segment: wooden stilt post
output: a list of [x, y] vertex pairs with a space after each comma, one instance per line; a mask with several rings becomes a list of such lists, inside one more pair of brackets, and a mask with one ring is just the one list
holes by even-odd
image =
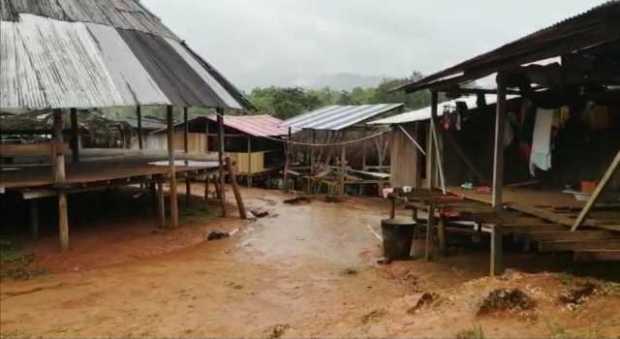
[[[54, 171], [55, 183], [61, 185], [66, 182], [66, 170], [65, 165], [64, 142], [63, 134], [64, 122], [63, 112], [60, 110], [54, 110], [54, 129], [55, 141], [54, 154], [55, 158], [54, 165]], [[65, 251], [69, 249], [69, 226], [68, 215], [67, 196], [65, 191], [62, 188], [58, 193], [58, 199], [59, 233], [61, 250]]]
[[238, 208], [241, 219], [247, 219], [247, 215], [245, 207], [239, 187], [237, 182], [236, 173], [235, 169], [230, 158], [228, 156], [226, 159], [226, 165], [230, 178], [231, 184]]
[[426, 262], [431, 260], [432, 246], [433, 248], [432, 239], [432, 232], [435, 222], [435, 209], [433, 204], [430, 204], [428, 208], [428, 220], [426, 232], [425, 247], [425, 258]]
[[610, 166], [590, 199], [580, 214], [575, 224], [572, 228], [572, 232], [577, 231], [579, 227], [583, 224], [590, 213], [605, 190], [609, 183], [616, 173], [620, 167], [620, 152], [619, 152]]
[[78, 122], [77, 109], [73, 108], [70, 110], [71, 128], [71, 138], [72, 160], [73, 163], [80, 163], [80, 131]]
[[224, 110], [218, 108], [217, 111], [218, 133], [218, 148], [219, 170], [219, 194], [222, 211], [222, 216], [225, 217], [227, 216], [226, 206], [225, 187], [225, 164], [224, 155], [225, 151], [224, 120]]
[[205, 187], [204, 192], [204, 200], [207, 201], [209, 200], [210, 177], [208, 173], [205, 178], [205, 182], [204, 183]]
[[[362, 144], [362, 170], [365, 171], [367, 170], [367, 163], [368, 149], [368, 145], [367, 141], [363, 141]], [[368, 133], [368, 128], [364, 128], [364, 138]]]
[[165, 198], [164, 190], [163, 188], [163, 184], [160, 180], [156, 183], [157, 201], [157, 211], [159, 222], [159, 226], [162, 228], [166, 228], [167, 224], [166, 223]]
[[[416, 157], [415, 162], [415, 188], [418, 189], [422, 188], [422, 165], [420, 159], [420, 151], [416, 149], [414, 155]], [[420, 122], [416, 122], [415, 125], [415, 138], [419, 139], [421, 129]]]
[[283, 177], [284, 183], [284, 191], [288, 193], [290, 191], [289, 182], [288, 184], [289, 179], [288, 174], [290, 166], [290, 140], [292, 136], [292, 130], [289, 126], [288, 138], [286, 144], [284, 145], [285, 153], [285, 161]]
[[247, 179], [247, 184], [250, 189], [252, 186], [252, 147], [251, 136], [247, 136], [247, 152], [248, 158]]
[[29, 201], [29, 213], [31, 236], [33, 240], [38, 240], [39, 238], [39, 215], [38, 200], [34, 199]]
[[438, 238], [439, 250], [441, 255], [444, 256], [447, 254], [447, 242], [446, 223], [445, 216], [444, 218], [442, 214], [438, 221], [437, 232]]
[[446, 187], [443, 167], [442, 150], [439, 140], [439, 132], [438, 125], [439, 127], [438, 110], [438, 92], [433, 90], [432, 94], [433, 108], [431, 112], [431, 141], [434, 145], [433, 147], [435, 151], [435, 161], [437, 169], [432, 168], [434, 174], [436, 169], [439, 175], [441, 188], [444, 194], [448, 193], [447, 192]]
[[137, 130], [138, 136], [138, 140], [139, 150], [143, 150], [144, 148], [143, 132], [142, 119], [142, 113], [141, 106], [138, 105], [136, 108], [137, 123], [138, 131]]
[[[185, 162], [186, 166], [189, 165], [187, 158], [189, 155], [189, 130], [188, 111], [188, 107], [184, 107], [183, 118], [184, 116], [184, 152], [186, 156], [186, 160]], [[189, 207], [191, 195], [191, 178], [187, 175], [185, 182], [185, 191], [186, 189], [185, 204], [186, 208]]]
[[501, 209], [503, 206], [503, 195], [504, 173], [504, 138], [505, 130], [506, 108], [506, 88], [503, 76], [500, 72], [497, 77], [497, 85], [498, 89], [497, 98], [497, 106], [495, 130], [494, 151], [493, 181], [492, 194], [493, 192], [492, 202], [494, 208]]
[[499, 227], [494, 226], [491, 231], [491, 245], [490, 268], [491, 272], [490, 273], [491, 276], [499, 276], [504, 273], [503, 254], [503, 235]]
[[[427, 140], [426, 163], [426, 169], [427, 185], [426, 185], [429, 190], [434, 190], [436, 182], [435, 178], [436, 160], [436, 155], [434, 143], [432, 118], [428, 129]], [[431, 108], [432, 115], [436, 115], [438, 110], [438, 96], [437, 92], [433, 91], [432, 93]]]
[[169, 190], [170, 194], [170, 220], [171, 218], [170, 227], [176, 229], [179, 225], [179, 219], [178, 200], [176, 171], [175, 148], [175, 129], [173, 113], [173, 106], [167, 106], [168, 143], [168, 155], [170, 174], [169, 172], [170, 180], [170, 186]]

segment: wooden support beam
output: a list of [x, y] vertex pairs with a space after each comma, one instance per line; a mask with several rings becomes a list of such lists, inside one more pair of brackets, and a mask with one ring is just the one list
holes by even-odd
[[[69, 248], [69, 224], [68, 215], [67, 196], [65, 191], [59, 191], [58, 196], [58, 214], [59, 234], [61, 250], [66, 252]], [[64, 153], [54, 154], [55, 159], [53, 168], [54, 172], [55, 183], [62, 186], [66, 181], [65, 157]], [[55, 143], [61, 146], [64, 142], [63, 140], [64, 118], [62, 110], [54, 110], [53, 112], [54, 124], [53, 122]]]
[[225, 139], [224, 135], [225, 131], [224, 120], [224, 110], [218, 107], [217, 111], [218, 135], [218, 148], [219, 170], [219, 195], [222, 212], [222, 216], [225, 217], [227, 216], [226, 206], [225, 187], [225, 161], [224, 157], [225, 151]]
[[585, 240], [583, 241], [592, 240], [600, 240], [609, 239], [613, 237], [612, 233], [605, 231], [590, 231], [570, 232], [567, 230], [562, 231], [534, 231], [527, 234], [532, 240], [541, 241], [568, 241]]
[[290, 157], [290, 142], [292, 135], [292, 128], [289, 127], [288, 136], [287, 142], [286, 142], [284, 146], [285, 156], [285, 161], [283, 177], [284, 183], [283, 182], [283, 187], [285, 192], [289, 192], [289, 182], [288, 184], [289, 179]]
[[[435, 155], [436, 157], [435, 162], [439, 176], [441, 187], [443, 194], [447, 194], [447, 190], [445, 180], [443, 163], [442, 154], [442, 149], [441, 145], [439, 141], [439, 132], [438, 125], [439, 127], [438, 110], [438, 92], [434, 91], [432, 93], [432, 99], [431, 120], [430, 122], [431, 126], [430, 130], [431, 136], [431, 141], [434, 145]], [[433, 173], [436, 168], [432, 168]]]
[[72, 163], [80, 163], [80, 130], [78, 120], [77, 109], [73, 108], [70, 110], [71, 128], [71, 143], [70, 143], [72, 151]]
[[228, 156], [226, 159], [226, 164], [230, 178], [231, 184], [238, 208], [241, 219], [247, 219], [247, 215], [245, 207], [239, 187], [237, 181], [235, 169], [232, 163], [232, 161]]
[[620, 166], [620, 151], [618, 153], [610, 166], [606, 172], [591, 198], [588, 202], [585, 207], [581, 212], [575, 223], [572, 228], [572, 231], [575, 232], [585, 221], [598, 201], [616, 173], [617, 173]]
[[157, 200], [157, 213], [159, 222], [159, 226], [162, 228], [166, 228], [167, 224], [166, 223], [165, 198], [165, 196], [162, 182], [157, 182], [156, 184]]
[[435, 207], [431, 203], [428, 207], [428, 219], [426, 232], [425, 247], [425, 260], [430, 262], [431, 258], [431, 254], [433, 249], [432, 232], [435, 222]]
[[492, 206], [496, 208], [501, 209], [503, 205], [504, 166], [504, 141], [507, 104], [506, 99], [506, 86], [501, 72], [497, 77], [497, 85], [498, 89], [497, 100], [497, 105], [495, 128], [494, 151], [493, 178], [492, 195]]
[[578, 251], [574, 253], [574, 261], [579, 262], [585, 263], [590, 262], [620, 262], [620, 249], [609, 249], [607, 250], [603, 249], [598, 250], [588, 250]]
[[435, 170], [436, 167], [435, 162], [436, 153], [434, 149], [434, 143], [432, 135], [432, 126], [429, 122], [428, 126], [427, 135], [426, 165], [426, 188], [429, 190], [433, 190], [435, 186], [436, 181]]
[[446, 220], [444, 216], [440, 216], [438, 223], [437, 230], [437, 232], [439, 248], [440, 255], [444, 256], [447, 255], [448, 250], [447, 241], [446, 224]]
[[175, 127], [173, 113], [173, 106], [167, 106], [167, 117], [168, 139], [168, 154], [169, 166], [170, 188], [169, 187], [170, 195], [170, 228], [176, 228], [179, 226], [179, 220], [178, 199], [176, 171], [175, 150]]
[[492, 227], [490, 232], [491, 238], [491, 243], [490, 266], [490, 275], [494, 277], [496, 276], [500, 276], [504, 273], [503, 252], [503, 234], [501, 228], [497, 227]]
[[136, 108], [137, 127], [138, 129], [137, 134], [138, 132], [138, 138], [139, 150], [143, 150], [144, 148], [143, 130], [142, 121], [142, 112], [141, 107], [139, 104]]

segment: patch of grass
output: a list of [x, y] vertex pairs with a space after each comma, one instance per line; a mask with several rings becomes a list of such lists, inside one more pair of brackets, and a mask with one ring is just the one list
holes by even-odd
[[550, 334], [549, 338], [554, 339], [604, 339], [609, 338], [602, 335], [597, 327], [592, 327], [586, 330], [579, 332], [574, 331], [570, 331], [556, 324], [547, 323], [547, 327], [550, 329]]
[[480, 325], [477, 326], [471, 329], [466, 330], [459, 332], [456, 336], [457, 339], [486, 339], [483, 329]]
[[188, 207], [181, 207], [180, 211], [182, 222], [195, 221], [203, 222], [207, 222], [216, 218], [218, 214], [217, 213], [217, 208], [209, 207], [203, 204], [197, 205], [192, 204]]
[[34, 255], [30, 253], [25, 253], [17, 241], [4, 238], [0, 238], [0, 280], [8, 279], [19, 280], [28, 280], [34, 277], [48, 273], [46, 270], [36, 269], [32, 269], [31, 266], [34, 260]]

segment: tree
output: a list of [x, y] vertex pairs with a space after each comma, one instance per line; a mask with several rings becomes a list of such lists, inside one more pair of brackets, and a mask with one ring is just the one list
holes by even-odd
[[356, 105], [390, 103], [404, 103], [406, 108], [412, 110], [421, 108], [430, 105], [430, 92], [422, 91], [411, 94], [400, 91], [394, 91], [394, 89], [412, 81], [422, 79], [421, 73], [414, 72], [410, 77], [398, 79], [387, 79], [375, 88], [367, 88], [357, 87], [350, 91], [336, 91], [328, 87], [320, 89], [286, 88], [271, 87], [254, 89], [250, 94], [250, 99], [260, 112], [271, 114], [282, 119], [288, 119], [297, 115], [329, 105]]

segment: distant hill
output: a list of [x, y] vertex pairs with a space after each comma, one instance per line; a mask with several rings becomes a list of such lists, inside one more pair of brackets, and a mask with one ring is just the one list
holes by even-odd
[[293, 80], [293, 85], [305, 88], [314, 89], [319, 89], [327, 87], [339, 91], [344, 90], [349, 91], [357, 87], [369, 88], [378, 86], [387, 77], [383, 76], [372, 76], [349, 73], [339, 73], [337, 74], [323, 75], [312, 78], [300, 78]]

